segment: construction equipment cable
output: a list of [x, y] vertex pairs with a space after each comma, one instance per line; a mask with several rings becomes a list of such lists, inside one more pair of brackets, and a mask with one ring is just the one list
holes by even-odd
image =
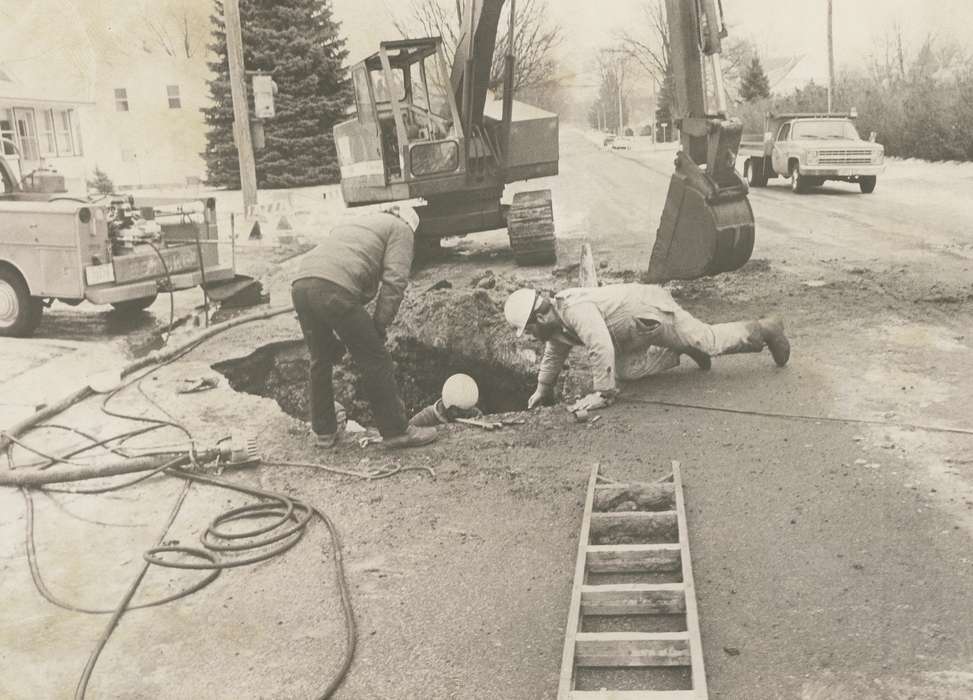
[[848, 424], [858, 424], [909, 430], [920, 430], [928, 432], [973, 435], [973, 430], [968, 429], [905, 423], [874, 419], [823, 416], [789, 413], [772, 412], [711, 406], [681, 402], [673, 402], [660, 400], [625, 397], [622, 401], [646, 405], [655, 405], [667, 407], [736, 414], [770, 418]]
[[[112, 614], [112, 618], [88, 660], [76, 690], [75, 699], [83, 699], [97, 660], [122, 616], [128, 610], [159, 606], [197, 592], [216, 579], [222, 570], [261, 562], [287, 552], [302, 539], [313, 516], [325, 522], [333, 543], [332, 553], [346, 627], [346, 644], [339, 670], [319, 697], [328, 698], [341, 683], [352, 661], [357, 640], [357, 631], [343, 567], [340, 538], [334, 525], [323, 511], [281, 494], [233, 483], [219, 478], [191, 472], [178, 468], [190, 462], [190, 455], [175, 458], [158, 470], [186, 480], [187, 485], [193, 481], [229, 489], [265, 500], [233, 509], [213, 518], [201, 537], [201, 548], [162, 545], [165, 536], [175, 519], [186, 493], [184, 489], [156, 546], [143, 553], [145, 564], [118, 606], [111, 610], [84, 608], [58, 599], [45, 584], [37, 560], [34, 532], [33, 501], [29, 489], [21, 488], [27, 508], [25, 544], [32, 579], [40, 594], [52, 604], [67, 610], [91, 614]], [[203, 570], [211, 572], [201, 580], [181, 590], [157, 600], [133, 606], [129, 605], [150, 565], [168, 568]], [[264, 519], [273, 518], [269, 524], [241, 532], [228, 532], [220, 528], [228, 522], [250, 519]], [[175, 553], [199, 562], [166, 560], [162, 555]], [[133, 482], [106, 487], [100, 491], [117, 490], [130, 486]], [[248, 556], [221, 559], [220, 554], [239, 555], [254, 552]]]
[[167, 263], [159, 250], [154, 244], [149, 241], [144, 241], [154, 250], [162, 265], [166, 280], [166, 284], [169, 296], [170, 306], [170, 317], [165, 336], [163, 340], [163, 346], [167, 345], [170, 337], [174, 321], [174, 292], [170, 272]]
[[[72, 455], [119, 440], [125, 440], [153, 429], [169, 426], [178, 429], [190, 439], [190, 451], [131, 481], [88, 490], [71, 489], [75, 493], [102, 493], [129, 487], [162, 472], [184, 479], [187, 485], [180, 494], [157, 545], [143, 554], [145, 564], [117, 607], [112, 610], [87, 609], [59, 600], [45, 585], [37, 561], [34, 534], [33, 502], [29, 490], [22, 487], [27, 509], [26, 547], [32, 579], [40, 594], [54, 605], [73, 611], [94, 614], [112, 614], [111, 618], [89, 659], [76, 688], [75, 699], [83, 699], [98, 658], [126, 610], [157, 606], [186, 596], [200, 590], [216, 579], [223, 569], [258, 563], [288, 551], [301, 540], [313, 516], [325, 522], [333, 543], [332, 553], [345, 622], [346, 636], [345, 648], [339, 670], [318, 697], [329, 698], [345, 677], [352, 661], [357, 640], [357, 631], [343, 567], [340, 538], [334, 525], [323, 511], [283, 495], [183, 470], [177, 467], [193, 463], [196, 467], [192, 434], [179, 422], [126, 414], [108, 409], [108, 403], [124, 389], [182, 357], [203, 342], [203, 338], [178, 350], [155, 366], [121, 384], [106, 395], [100, 407], [103, 412], [114, 417], [151, 423], [151, 427], [127, 432], [106, 440], [100, 440], [81, 431], [73, 431], [93, 442], [90, 446], [75, 451]], [[177, 516], [190, 484], [194, 481], [229, 489], [262, 499], [259, 503], [239, 507], [217, 516], [208, 526], [201, 538], [202, 548], [166, 546], [165, 536]], [[200, 581], [161, 599], [136, 606], [129, 605], [151, 565], [169, 568], [204, 570], [212, 572]], [[243, 532], [228, 532], [220, 527], [231, 521], [272, 518], [271, 523]], [[365, 478], [382, 478], [405, 470], [397, 468], [381, 475], [370, 473]], [[178, 554], [184, 558], [174, 562], [163, 557], [167, 554]], [[67, 459], [41, 454], [57, 463], [66, 463]], [[23, 444], [18, 439], [5, 435], [15, 444]], [[169, 413], [150, 400], [170, 418]], [[224, 560], [220, 554], [233, 555]]]

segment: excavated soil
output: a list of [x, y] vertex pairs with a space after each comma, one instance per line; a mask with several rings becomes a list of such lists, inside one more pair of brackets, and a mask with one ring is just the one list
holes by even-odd
[[[491, 290], [439, 288], [412, 293], [404, 302], [390, 334], [388, 346], [396, 366], [396, 378], [400, 393], [410, 416], [439, 399], [443, 382], [453, 373], [467, 373], [476, 380], [480, 391], [480, 409], [489, 414], [523, 410], [536, 385], [537, 342], [511, 334], [503, 316], [502, 303], [513, 284], [495, 277]], [[235, 390], [272, 398], [290, 415], [306, 420], [308, 415], [307, 381], [309, 358], [303, 338], [268, 343], [244, 357], [216, 363], [214, 368], [225, 376]], [[347, 354], [334, 369], [335, 398], [346, 407], [349, 417], [368, 427], [374, 421], [364, 390], [361, 370]], [[583, 390], [586, 373], [569, 368], [562, 383], [562, 391], [578, 393]]]

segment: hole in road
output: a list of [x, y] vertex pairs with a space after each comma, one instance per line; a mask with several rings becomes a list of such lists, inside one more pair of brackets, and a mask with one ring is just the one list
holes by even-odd
[[[396, 381], [409, 417], [439, 399], [443, 382], [452, 374], [465, 373], [477, 380], [480, 396], [479, 407], [487, 414], [523, 410], [534, 388], [535, 380], [531, 375], [505, 366], [430, 347], [411, 339], [397, 339], [390, 352], [396, 365]], [[309, 361], [308, 352], [303, 339], [271, 343], [258, 349], [246, 357], [224, 361], [213, 365], [213, 369], [224, 375], [234, 390], [274, 399], [287, 414], [305, 421], [308, 417], [307, 380]], [[344, 361], [334, 367], [335, 398], [345, 406], [349, 417], [365, 425], [372, 425], [373, 419], [359, 370], [346, 354]]]

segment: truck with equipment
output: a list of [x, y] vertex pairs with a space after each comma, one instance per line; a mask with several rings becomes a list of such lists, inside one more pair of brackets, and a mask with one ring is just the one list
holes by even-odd
[[187, 289], [204, 283], [207, 289], [234, 281], [234, 268], [220, 255], [214, 199], [195, 200], [109, 196], [94, 201], [53, 191], [48, 185], [39, 188], [19, 181], [13, 168], [0, 155], [0, 336], [26, 337], [32, 335], [41, 320], [43, 309], [58, 301], [74, 306], [84, 301], [96, 304], [110, 304], [120, 313], [138, 312], [150, 306], [160, 291]]

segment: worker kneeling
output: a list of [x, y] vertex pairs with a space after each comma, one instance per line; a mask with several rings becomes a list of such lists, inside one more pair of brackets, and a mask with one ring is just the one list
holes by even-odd
[[[333, 364], [341, 359], [346, 348], [360, 368], [367, 397], [385, 447], [393, 448], [423, 445], [436, 440], [435, 429], [410, 426], [395, 382], [393, 361], [385, 347], [386, 330], [396, 315], [406, 289], [413, 259], [415, 231], [420, 219], [412, 208], [401, 206], [360, 218], [332, 229], [325, 241], [302, 259], [297, 276], [292, 285], [292, 299], [309, 351], [309, 397], [311, 426], [319, 446], [330, 447], [337, 443], [340, 432], [335, 409], [333, 382]], [[375, 297], [374, 315], [370, 317], [364, 306]]]
[[414, 426], [427, 427], [453, 422], [460, 418], [476, 418], [483, 415], [477, 405], [479, 398], [479, 392], [477, 384], [473, 378], [465, 374], [454, 374], [446, 380], [443, 386], [440, 398], [433, 404], [425, 408], [414, 416], [410, 421], [410, 425]]
[[593, 377], [594, 392], [580, 402], [586, 408], [597, 408], [610, 404], [618, 394], [617, 380], [635, 380], [667, 370], [678, 365], [680, 355], [689, 355], [701, 369], [710, 369], [712, 356], [739, 353], [759, 352], [768, 347], [777, 366], [784, 366], [789, 359], [790, 347], [780, 320], [775, 318], [710, 325], [698, 320], [678, 305], [666, 289], [656, 285], [618, 284], [599, 287], [566, 289], [551, 298], [532, 289], [518, 289], [507, 298], [504, 310], [507, 321], [520, 337], [525, 332], [546, 343], [539, 370], [537, 389], [528, 401], [528, 408], [554, 402], [554, 385], [572, 348], [586, 347]]

